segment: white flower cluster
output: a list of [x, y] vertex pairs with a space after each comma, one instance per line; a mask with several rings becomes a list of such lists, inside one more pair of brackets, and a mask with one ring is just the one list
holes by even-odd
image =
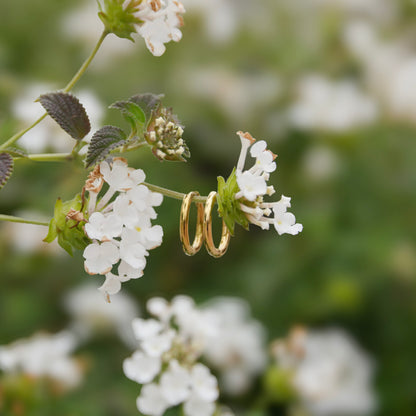
[[373, 370], [372, 362], [361, 350], [350, 336], [341, 330], [337, 329], [318, 331], [307, 331], [302, 328], [296, 328], [286, 341], [280, 341], [275, 344], [273, 350], [278, 365], [289, 370], [293, 373], [293, 385], [304, 405], [312, 416], [367, 415], [373, 412], [376, 406], [376, 401], [371, 382]]
[[317, 129], [338, 132], [344, 131], [371, 123], [375, 121], [378, 114], [377, 106], [374, 100], [361, 91], [356, 83], [350, 80], [344, 80], [337, 82], [333, 82], [319, 75], [309, 75], [301, 79], [298, 85], [298, 96], [296, 101], [289, 110], [289, 120], [295, 126], [301, 129]]
[[142, 319], [138, 318], [133, 321], [133, 329], [136, 337], [139, 342], [139, 347], [132, 356], [124, 361], [123, 368], [125, 375], [130, 379], [143, 385], [137, 401], [138, 410], [145, 415], [160, 416], [170, 407], [183, 404], [183, 411], [186, 416], [212, 416], [216, 410], [216, 401], [219, 395], [217, 381], [206, 366], [197, 361], [203, 352], [206, 339], [215, 332], [214, 318], [209, 311], [198, 310], [195, 306], [192, 299], [184, 296], [177, 296], [169, 303], [161, 298], [151, 298], [147, 305], [147, 309], [156, 319]]
[[[273, 186], [268, 186], [267, 183], [271, 172], [275, 171], [276, 167], [274, 160], [277, 156], [267, 149], [267, 143], [263, 140], [257, 142], [250, 134], [239, 131], [237, 133], [241, 140], [241, 150], [236, 170], [237, 182], [240, 190], [235, 194], [235, 198], [240, 201], [240, 208], [245, 214], [250, 223], [260, 226], [263, 229], [268, 229], [272, 223], [279, 235], [286, 233], [295, 235], [302, 231], [303, 227], [301, 224], [297, 224], [295, 216], [286, 210], [291, 206], [290, 198], [282, 195], [281, 200], [277, 202], [267, 203], [262, 200], [264, 195], [272, 195], [275, 191]], [[255, 164], [249, 169], [243, 171], [248, 150], [250, 148], [250, 154], [255, 160]], [[269, 217], [273, 212], [274, 218]]]
[[[152, 192], [142, 183], [145, 179], [145, 173], [140, 169], [129, 168], [125, 159], [115, 158], [112, 163], [103, 162], [93, 170], [86, 183], [85, 189], [89, 191], [88, 214], [88, 221], [85, 225], [85, 234], [94, 241], [85, 248], [83, 255], [85, 259], [85, 270], [90, 274], [101, 274], [106, 276], [106, 280], [100, 288], [107, 296], [119, 292], [122, 282], [141, 277], [146, 264], [147, 251], [161, 245], [164, 229], [159, 225], [152, 226], [151, 220], [158, 217], [153, 207], [161, 205], [163, 198], [161, 194]], [[99, 201], [98, 196], [105, 181], [108, 185], [108, 190]], [[111, 272], [113, 266], [118, 263], [118, 276]], [[117, 192], [117, 198], [111, 200]]]
[[246, 393], [251, 386], [253, 380], [263, 371], [266, 364], [265, 329], [261, 324], [250, 317], [249, 305], [243, 299], [226, 297], [219, 297], [211, 300], [203, 306], [203, 310], [210, 312], [215, 319], [216, 329], [215, 333], [206, 340], [204, 351], [204, 356], [211, 367], [218, 371], [220, 377], [219, 381], [221, 390], [230, 395], [240, 395]]
[[80, 367], [74, 359], [70, 357], [70, 353], [76, 348], [76, 342], [74, 336], [69, 332], [64, 331], [54, 335], [39, 334], [27, 339], [22, 339], [8, 345], [0, 346], [0, 369], [6, 373], [20, 373], [37, 378], [47, 378], [59, 383], [60, 387], [65, 388], [72, 388], [78, 386], [82, 379], [82, 372]]
[[70, 329], [77, 337], [80, 342], [88, 340], [93, 336], [97, 334], [105, 334], [115, 332], [128, 347], [133, 347], [136, 345], [131, 326], [131, 320], [140, 315], [137, 303], [129, 294], [124, 291], [120, 293], [108, 304], [103, 301], [101, 294], [97, 291], [98, 285], [90, 282], [76, 287], [66, 294], [63, 300], [64, 306], [72, 319]]
[[144, 38], [147, 46], [151, 53], [155, 56], [160, 56], [165, 52], [166, 48], [164, 44], [172, 40], [176, 42], [181, 41], [182, 34], [179, 28], [183, 25], [183, 20], [181, 14], [185, 13], [185, 8], [181, 2], [177, 0], [143, 0], [139, 6], [139, 10], [134, 15], [143, 22], [137, 29], [138, 33]]

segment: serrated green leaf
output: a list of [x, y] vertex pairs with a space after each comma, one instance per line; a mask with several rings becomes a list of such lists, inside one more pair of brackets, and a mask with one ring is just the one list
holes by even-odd
[[6, 184], [11, 175], [13, 171], [14, 163], [13, 158], [9, 153], [3, 152], [4, 153], [0, 153], [0, 189]]
[[150, 121], [152, 117], [159, 109], [161, 105], [161, 99], [164, 95], [158, 95], [150, 93], [143, 93], [145, 94], [140, 94], [130, 97], [128, 101], [132, 102], [139, 106], [142, 110], [145, 116], [145, 125], [147, 126]]
[[58, 123], [61, 128], [67, 132], [70, 136], [76, 140], [80, 140], [88, 134], [91, 128], [88, 116], [84, 108], [77, 98], [70, 93], [58, 92], [45, 94], [40, 96], [38, 100], [42, 105], [50, 116]]
[[144, 111], [138, 105], [133, 102], [127, 101], [117, 101], [109, 107], [120, 110], [125, 119], [131, 124], [132, 131], [136, 133], [142, 131], [144, 126], [146, 122], [146, 117]]
[[99, 163], [104, 160], [111, 151], [118, 147], [123, 145], [127, 142], [126, 135], [123, 130], [115, 126], [107, 125], [96, 131], [92, 138], [88, 148], [88, 151], [86, 159], [86, 167], [90, 167], [95, 165]]

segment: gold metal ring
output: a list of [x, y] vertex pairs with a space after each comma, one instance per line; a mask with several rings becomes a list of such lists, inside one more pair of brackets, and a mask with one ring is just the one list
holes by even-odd
[[188, 255], [191, 256], [197, 253], [201, 249], [204, 239], [203, 227], [204, 215], [204, 205], [201, 203], [196, 203], [197, 209], [197, 219], [195, 237], [191, 246], [189, 236], [189, 214], [192, 201], [194, 196], [199, 196], [199, 194], [196, 190], [187, 194], [183, 199], [180, 215], [180, 238], [184, 252]]
[[226, 252], [228, 248], [230, 241], [231, 235], [229, 230], [224, 221], [223, 220], [222, 227], [222, 233], [220, 243], [218, 247], [216, 247], [213, 241], [212, 230], [212, 210], [214, 203], [215, 205], [217, 195], [216, 191], [212, 191], [208, 196], [205, 206], [204, 217], [204, 224], [205, 246], [207, 250], [210, 255], [216, 258], [223, 256]]

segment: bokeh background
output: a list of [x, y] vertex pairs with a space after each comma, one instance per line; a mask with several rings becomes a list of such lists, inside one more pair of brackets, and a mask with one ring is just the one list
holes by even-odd
[[[236, 130], [250, 131], [257, 139], [266, 139], [271, 150], [278, 154], [278, 169], [270, 178], [278, 193], [292, 197], [292, 211], [305, 229], [299, 236], [281, 235], [252, 227], [249, 232], [239, 228], [225, 257], [213, 260], [203, 250], [191, 259], [182, 253], [178, 232], [180, 202], [166, 199], [158, 211], [157, 223], [164, 227], [164, 244], [151, 252], [143, 279], [126, 283], [123, 287], [142, 307], [151, 295], [189, 294], [199, 303], [215, 296], [238, 296], [249, 302], [254, 317], [266, 326], [269, 340], [285, 336], [294, 325], [302, 324], [312, 328], [341, 327], [348, 331], [376, 362], [375, 386], [379, 403], [376, 415], [415, 415], [416, 279], [416, 4], [409, 0], [214, 0], [187, 0], [182, 41], [168, 44], [164, 56], [153, 58], [139, 37], [135, 43], [110, 36], [91, 67], [75, 88], [97, 126], [110, 123], [126, 127], [119, 113], [106, 109], [111, 103], [143, 92], [164, 93], [164, 104], [171, 106], [185, 127], [185, 135], [192, 157], [186, 164], [159, 162], [146, 150], [128, 155], [130, 165], [144, 169], [149, 182], [184, 192], [197, 190], [203, 195], [216, 188], [216, 176], [227, 176], [237, 161], [240, 145]], [[61, 88], [73, 75], [100, 35], [101, 27], [95, 1], [14, 0], [0, 3], [0, 136], [3, 141], [35, 118], [38, 105], [31, 102], [41, 93]], [[0, 346], [42, 330], [56, 332], [68, 326], [71, 320], [63, 305], [68, 292], [87, 280], [102, 281], [102, 277], [89, 277], [83, 270], [82, 252], [71, 258], [62, 250], [45, 246], [36, 227], [0, 224]], [[44, 406], [41, 415], [134, 415], [137, 387], [121, 374], [121, 360], [131, 353], [113, 334], [93, 338], [79, 351], [87, 369], [83, 387]], [[50, 218], [56, 198], [69, 199], [80, 190], [87, 173], [80, 165], [18, 161], [12, 178], [0, 193], [0, 213]], [[71, 139], [51, 127], [20, 144], [36, 152], [61, 151], [72, 146]], [[284, 414], [284, 408], [271, 410], [269, 414]]]

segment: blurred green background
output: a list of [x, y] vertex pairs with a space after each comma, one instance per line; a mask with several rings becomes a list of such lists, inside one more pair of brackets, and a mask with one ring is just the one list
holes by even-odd
[[[236, 130], [250, 131], [255, 138], [267, 140], [270, 149], [278, 155], [278, 168], [270, 180], [278, 193], [292, 197], [292, 211], [305, 230], [298, 236], [279, 236], [274, 231], [238, 230], [225, 257], [215, 260], [202, 251], [191, 259], [182, 253], [178, 232], [180, 202], [166, 199], [158, 211], [157, 223], [164, 227], [164, 244], [150, 253], [144, 277], [122, 285], [142, 306], [150, 296], [162, 295], [168, 298], [180, 293], [189, 294], [199, 302], [219, 295], [240, 296], [250, 303], [254, 316], [266, 326], [270, 339], [285, 336], [293, 325], [302, 324], [315, 328], [338, 325], [348, 330], [376, 361], [376, 388], [380, 403], [378, 415], [413, 416], [416, 410], [415, 372], [416, 322], [416, 69], [412, 78], [411, 63], [416, 57], [416, 7], [412, 1], [368, 2], [368, 8], [347, 6], [343, 2], [266, 0], [258, 1], [223, 1], [199, 8], [188, 3], [182, 41], [168, 44], [166, 53], [161, 58], [152, 57], [141, 38], [129, 46], [129, 40], [111, 39], [112, 47], [104, 47], [75, 90], [90, 89], [104, 106], [141, 92], [161, 93], [185, 126], [185, 135], [192, 157], [186, 164], [159, 162], [147, 150], [128, 155], [130, 165], [144, 169], [149, 182], [184, 192], [196, 190], [205, 195], [216, 187], [216, 176], [227, 176], [237, 161], [240, 145]], [[60, 89], [73, 75], [100, 35], [100, 21], [90, 12], [91, 20], [72, 13], [80, 7], [96, 8], [95, 1], [16, 0], [0, 2], [0, 135], [2, 142], [23, 126], [12, 111], [13, 101], [33, 83], [47, 83]], [[16, 250], [5, 224], [1, 224], [0, 257], [0, 346], [40, 330], [59, 331], [70, 321], [61, 304], [66, 292], [88, 279], [102, 279], [84, 274], [82, 254], [55, 256], [44, 250], [26, 251]], [[122, 375], [121, 362], [130, 352], [114, 337], [109, 336], [93, 340], [80, 351], [90, 366], [83, 387], [43, 408], [41, 415], [134, 415], [137, 386]], [[87, 173], [83, 168], [67, 164], [18, 161], [12, 178], [0, 194], [0, 212], [12, 215], [30, 209], [51, 217], [57, 196], [67, 200], [80, 190]], [[311, 73], [335, 83], [347, 79], [371, 100], [375, 112], [367, 121], [347, 124], [345, 128], [332, 128], [325, 124], [325, 116], [330, 117], [331, 107], [322, 109], [322, 120], [307, 126], [298, 124], [290, 113], [300, 98], [299, 82]], [[364, 37], [349, 41], [346, 32], [356, 24], [368, 25], [377, 35], [378, 48], [386, 54], [383, 62], [372, 43], [366, 53], [360, 53]], [[106, 110], [102, 123], [127, 127], [117, 111]], [[397, 100], [390, 98], [400, 86]], [[399, 76], [406, 72], [409, 82]], [[376, 86], [376, 75], [383, 80]]]

